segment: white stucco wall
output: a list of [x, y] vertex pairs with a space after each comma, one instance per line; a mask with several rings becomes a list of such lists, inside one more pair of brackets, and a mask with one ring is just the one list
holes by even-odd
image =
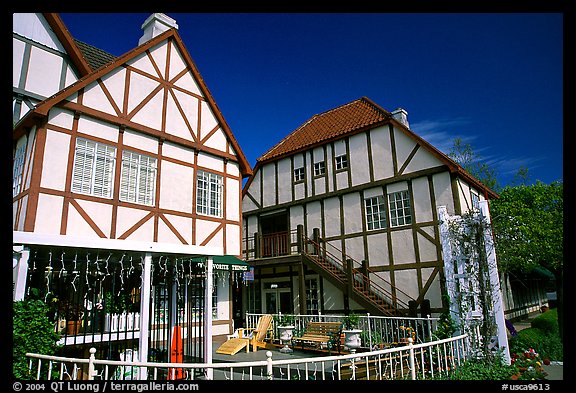
[[361, 207], [360, 194], [358, 193], [352, 193], [343, 195], [344, 219], [344, 233], [349, 234], [358, 232], [362, 231], [362, 221], [361, 217], [362, 211]]
[[324, 200], [324, 204], [325, 236], [328, 237], [339, 236], [341, 233], [340, 221], [341, 217], [340, 212], [340, 202], [339, 198], [335, 197], [331, 197]]
[[414, 204], [413, 208], [413, 212], [416, 222], [429, 222], [433, 220], [433, 207], [431, 201], [430, 189], [428, 179], [426, 176], [412, 180], [412, 188]]
[[161, 167], [160, 184], [159, 182], [160, 189], [159, 206], [164, 209], [186, 212], [192, 212], [195, 201], [193, 200], [194, 178], [194, 168], [182, 165], [169, 161], [163, 161]]
[[66, 175], [66, 171], [61, 169], [67, 168], [68, 164], [70, 144], [70, 135], [59, 132], [47, 130], [46, 135], [46, 142], [44, 150], [44, 157], [42, 169], [41, 187], [62, 191], [65, 189]]
[[278, 172], [278, 201], [280, 204], [292, 201], [292, 177], [291, 164], [290, 159], [282, 159], [277, 162]]
[[350, 154], [349, 166], [351, 171], [352, 179], [352, 186], [366, 183], [370, 181], [370, 174], [368, 157], [367, 152], [368, 150], [366, 134], [364, 133], [360, 133], [349, 138]]
[[372, 157], [374, 157], [374, 180], [380, 180], [390, 178], [394, 175], [393, 168], [391, 143], [390, 142], [390, 133], [387, 126], [377, 128], [370, 131], [371, 145]]
[[265, 165], [261, 168], [263, 181], [263, 201], [262, 205], [265, 207], [274, 205], [276, 202], [276, 179], [275, 168], [274, 164]]

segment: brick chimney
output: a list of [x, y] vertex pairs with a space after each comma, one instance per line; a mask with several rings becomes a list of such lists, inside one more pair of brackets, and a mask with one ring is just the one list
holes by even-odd
[[409, 125], [407, 115], [408, 115], [407, 111], [402, 108], [399, 108], [392, 112], [391, 113], [393, 118], [398, 121], [404, 125], [409, 129]]
[[171, 28], [179, 29], [177, 24], [175, 20], [162, 13], [154, 13], [149, 16], [144, 22], [141, 27], [143, 31], [143, 35], [139, 40], [138, 45], [140, 45], [147, 41]]

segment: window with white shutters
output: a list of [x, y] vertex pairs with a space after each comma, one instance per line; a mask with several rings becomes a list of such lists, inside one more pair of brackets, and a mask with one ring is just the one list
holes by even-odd
[[123, 151], [122, 156], [122, 167], [120, 183], [120, 200], [130, 202], [152, 206], [155, 202], [157, 163], [156, 158], [129, 151]]
[[26, 144], [24, 143], [16, 150], [14, 158], [13, 169], [13, 196], [15, 196], [21, 192], [22, 186], [22, 182], [23, 170], [25, 154]]
[[196, 213], [206, 215], [217, 217], [222, 217], [223, 178], [223, 177], [219, 175], [198, 170], [197, 177]]
[[74, 167], [72, 181], [72, 191], [74, 192], [106, 198], [111, 198], [112, 194], [115, 164], [116, 149], [115, 147], [81, 138], [77, 138], [76, 143]]

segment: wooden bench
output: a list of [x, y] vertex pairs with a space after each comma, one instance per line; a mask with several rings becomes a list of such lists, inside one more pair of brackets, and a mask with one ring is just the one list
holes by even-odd
[[302, 349], [304, 349], [306, 345], [321, 348], [324, 344], [328, 349], [330, 353], [332, 348], [335, 345], [340, 353], [341, 344], [342, 322], [309, 322], [306, 327], [302, 335], [291, 339], [294, 346], [299, 343]]

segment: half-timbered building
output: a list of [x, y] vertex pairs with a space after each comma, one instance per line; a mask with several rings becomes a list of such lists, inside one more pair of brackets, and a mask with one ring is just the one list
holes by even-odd
[[[247, 265], [241, 261], [241, 180], [251, 174], [250, 166], [179, 35], [176, 21], [164, 14], [153, 14], [142, 24], [142, 37], [133, 50], [117, 57], [74, 39], [57, 14], [17, 14], [13, 14], [13, 256], [14, 300], [37, 296], [51, 305], [62, 345], [84, 351], [91, 345], [102, 351], [101, 357], [118, 357], [118, 353], [139, 352], [142, 360], [202, 359], [211, 356], [211, 347], [203, 351], [206, 336], [232, 334], [233, 291]], [[64, 323], [71, 320], [77, 329], [66, 330]]]
[[243, 254], [254, 268], [245, 298], [247, 308], [254, 311], [309, 314], [342, 313], [351, 310], [379, 315], [425, 315], [437, 313], [447, 308], [443, 301], [444, 284], [441, 242], [437, 206], [445, 206], [450, 215], [460, 214], [478, 206], [478, 202], [498, 196], [453, 161], [409, 129], [406, 110], [387, 111], [365, 96], [341, 106], [313, 116], [259, 158], [243, 190]]

